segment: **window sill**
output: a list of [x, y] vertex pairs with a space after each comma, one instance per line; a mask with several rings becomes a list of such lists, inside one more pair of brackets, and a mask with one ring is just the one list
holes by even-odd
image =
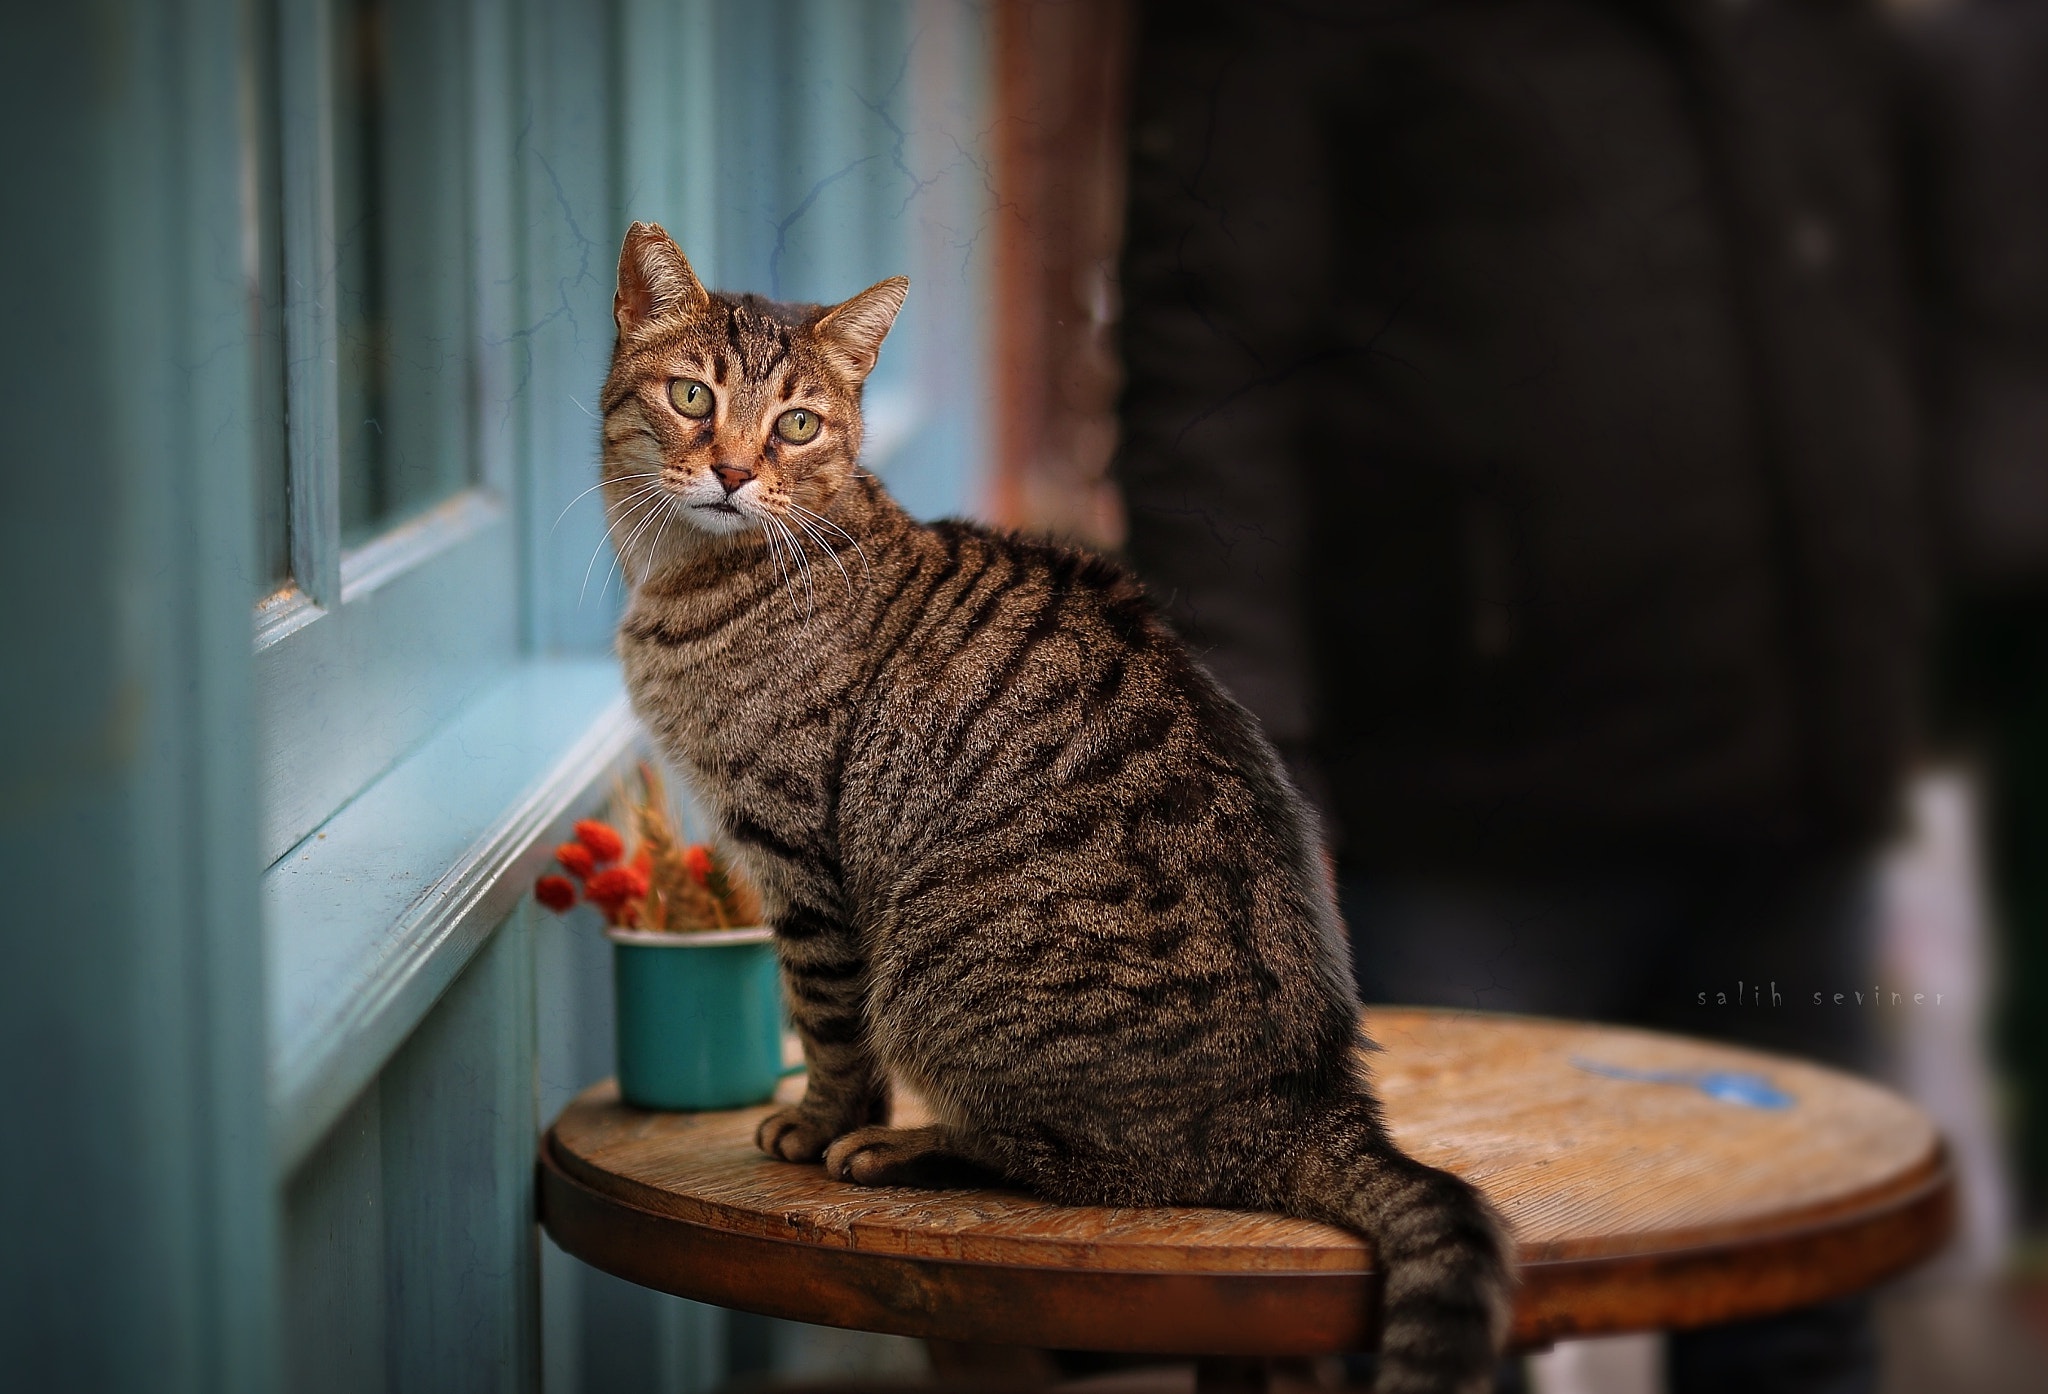
[[616, 663], [609, 660], [527, 662], [483, 694], [275, 864], [261, 879], [266, 929], [266, 1013], [270, 1036], [270, 1104], [275, 1152], [282, 1175], [293, 1171], [422, 1019], [527, 890], [572, 819], [592, 806], [599, 791], [634, 758], [640, 729], [627, 704]]

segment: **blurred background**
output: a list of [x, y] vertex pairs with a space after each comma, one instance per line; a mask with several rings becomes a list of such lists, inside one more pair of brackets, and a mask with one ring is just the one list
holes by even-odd
[[[0, 107], [7, 129], [0, 547], [8, 630], [0, 681], [0, 906], [14, 963], [0, 978], [0, 1028], [19, 1124], [0, 1179], [0, 1365], [45, 1388], [709, 1390], [837, 1381], [1030, 1380], [1053, 1364], [730, 1314], [625, 1285], [534, 1239], [530, 1163], [537, 1130], [611, 1064], [607, 950], [591, 924], [537, 916], [523, 894], [548, 847], [636, 750], [608, 653], [621, 596], [592, 486], [618, 239], [631, 219], [662, 222], [709, 285], [826, 302], [898, 273], [914, 288], [867, 392], [868, 462], [913, 512], [1030, 528], [1124, 555], [1230, 690], [1259, 714], [1325, 822], [1367, 997], [1598, 1017], [1795, 1050], [1891, 1081], [1947, 1129], [1965, 1186], [1956, 1246], [1861, 1313], [1888, 1391], [2034, 1389], [2048, 1360], [2048, 5], [2038, 0], [1502, 0], [1456, 4], [1093, 0], [112, 0], [0, 18]], [[1550, 1394], [1686, 1389], [1685, 1354], [1648, 1339], [1563, 1347], [1530, 1363]]]

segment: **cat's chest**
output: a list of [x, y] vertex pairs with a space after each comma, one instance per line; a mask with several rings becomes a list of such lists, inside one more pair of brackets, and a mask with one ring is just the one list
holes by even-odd
[[697, 636], [685, 616], [666, 616], [663, 623], [638, 622], [630, 615], [620, 634], [620, 651], [635, 709], [699, 792], [726, 806], [756, 802], [765, 788], [788, 815], [805, 802], [822, 798], [842, 753], [850, 711], [849, 666], [813, 636], [785, 633], [781, 628], [724, 630]]

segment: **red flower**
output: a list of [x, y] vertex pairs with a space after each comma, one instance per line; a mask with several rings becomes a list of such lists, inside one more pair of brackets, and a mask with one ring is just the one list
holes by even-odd
[[615, 867], [596, 873], [586, 884], [586, 894], [591, 900], [609, 908], [630, 900], [645, 898], [649, 888], [648, 877], [633, 867]]
[[555, 858], [558, 863], [579, 878], [587, 880], [596, 869], [596, 860], [592, 850], [581, 842], [572, 841], [559, 845], [555, 850]]
[[535, 897], [541, 904], [558, 913], [565, 912], [575, 904], [577, 897], [576, 887], [567, 877], [550, 874], [539, 877], [535, 885]]
[[624, 852], [624, 840], [615, 829], [598, 820], [581, 820], [574, 825], [575, 838], [592, 853], [599, 865], [617, 860]]
[[707, 885], [712, 866], [712, 861], [709, 848], [699, 843], [685, 848], [682, 859], [685, 869], [693, 881], [700, 886]]

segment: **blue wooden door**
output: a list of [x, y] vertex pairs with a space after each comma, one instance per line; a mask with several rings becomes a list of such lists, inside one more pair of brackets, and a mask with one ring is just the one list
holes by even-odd
[[984, 473], [985, 40], [974, 8], [912, 0], [863, 3], [611, 0], [190, 0], [10, 13], [0, 31], [0, 101], [21, 144], [8, 175], [4, 539], [10, 658], [1, 666], [0, 867], [14, 971], [0, 975], [0, 1029], [34, 1139], [1, 1162], [0, 1366], [42, 1388], [225, 1391], [709, 1389], [736, 1368], [887, 1368], [917, 1357], [902, 1344], [747, 1320], [631, 1288], [561, 1256], [534, 1227], [530, 1163], [537, 1132], [573, 1092], [610, 1071], [606, 949], [591, 924], [541, 914], [524, 894], [552, 846], [641, 750], [608, 651], [619, 599], [596, 499], [595, 391], [606, 366], [616, 239], [633, 217], [666, 223], [713, 282], [832, 300], [906, 270], [916, 289], [870, 390], [870, 463], [920, 512], [971, 511]]

